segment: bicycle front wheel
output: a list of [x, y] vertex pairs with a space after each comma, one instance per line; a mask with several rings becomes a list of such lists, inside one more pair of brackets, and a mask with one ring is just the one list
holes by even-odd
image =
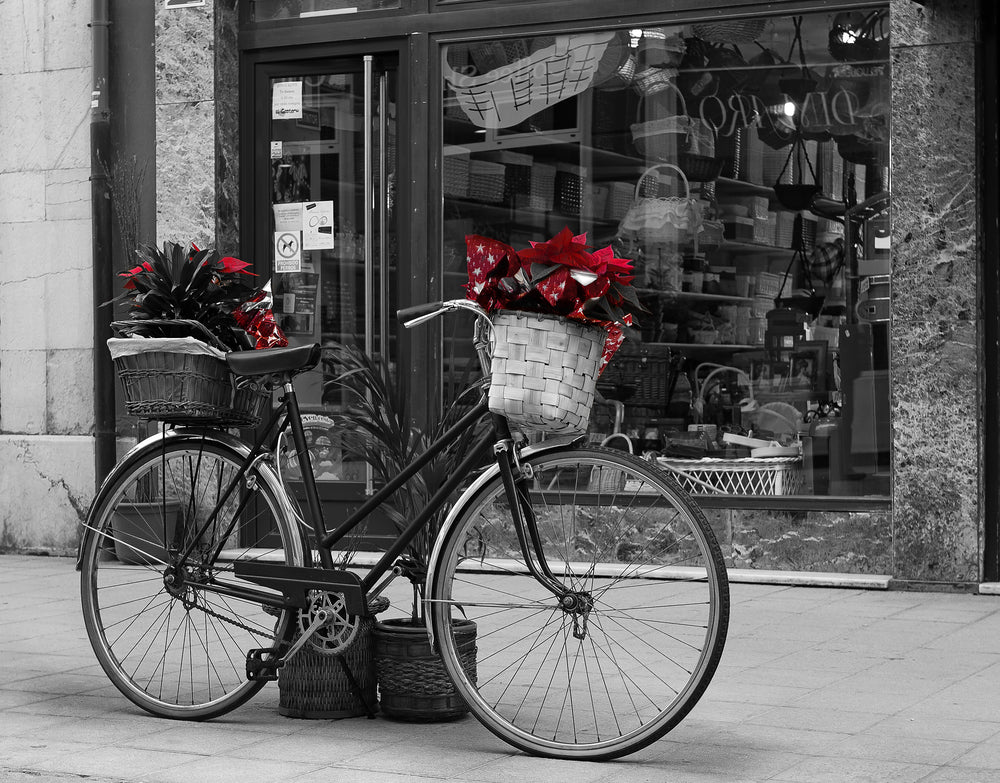
[[302, 566], [305, 551], [295, 520], [291, 518], [272, 479], [254, 467], [235, 486], [232, 481], [242, 467], [242, 455], [224, 443], [209, 439], [168, 436], [134, 453], [95, 499], [82, 549], [81, 581], [84, 622], [99, 663], [116, 687], [136, 705], [158, 716], [199, 721], [228, 712], [258, 692], [264, 683], [246, 679], [247, 650], [271, 647], [288, 636], [293, 612], [270, 608], [240, 595], [240, 591], [261, 589], [236, 577], [233, 563], [249, 558]]
[[[526, 495], [537, 521], [539, 548], [564, 593], [558, 598], [528, 572], [501, 479], [486, 483], [442, 541], [430, 595], [433, 626], [448, 673], [478, 719], [499, 737], [529, 753], [560, 758], [602, 760], [633, 753], [664, 735], [690, 711], [705, 690], [719, 662], [727, 632], [729, 608], [728, 583], [720, 548], [703, 514], [676, 482], [648, 463], [621, 452], [596, 447], [548, 452], [523, 460], [531, 474]], [[470, 619], [476, 623], [478, 651], [475, 672], [462, 667], [451, 620]]]

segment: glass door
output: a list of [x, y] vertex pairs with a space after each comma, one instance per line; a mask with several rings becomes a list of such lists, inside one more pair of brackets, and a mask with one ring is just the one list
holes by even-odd
[[[320, 486], [328, 527], [332, 527], [373, 489], [368, 466], [345, 455], [334, 420], [346, 402], [331, 382], [338, 371], [329, 358], [337, 344], [354, 346], [373, 356], [384, 355], [393, 366], [396, 351], [395, 292], [390, 285], [397, 270], [396, 157], [397, 60], [362, 55], [354, 57], [258, 65], [255, 70], [255, 147], [253, 252], [259, 274], [268, 258], [276, 318], [292, 345], [318, 343], [325, 349], [321, 367], [298, 378], [296, 386], [306, 421], [313, 465]], [[294, 480], [299, 468], [293, 459], [283, 466]]]

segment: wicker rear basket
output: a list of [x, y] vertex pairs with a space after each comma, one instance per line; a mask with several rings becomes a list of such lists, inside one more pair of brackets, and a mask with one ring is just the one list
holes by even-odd
[[233, 426], [249, 426], [259, 422], [268, 392], [255, 387], [237, 388], [234, 379], [225, 362], [213, 356], [155, 351], [117, 357], [114, 361], [125, 395], [125, 406], [128, 414], [140, 418], [158, 420], [178, 424], [223, 424]]
[[553, 434], [582, 434], [586, 431], [595, 394], [596, 378], [603, 352], [605, 332], [597, 327], [587, 326], [561, 317], [504, 311], [493, 318], [494, 338], [489, 407], [492, 412], [505, 416], [512, 425], [523, 429]]

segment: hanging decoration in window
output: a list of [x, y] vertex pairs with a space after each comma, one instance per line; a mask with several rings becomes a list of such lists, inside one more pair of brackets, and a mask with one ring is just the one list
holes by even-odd
[[446, 57], [442, 57], [443, 77], [455, 93], [459, 105], [472, 123], [481, 128], [505, 128], [515, 126], [547, 108], [589, 89], [613, 32], [561, 35], [554, 38], [551, 44], [529, 53], [522, 38], [503, 42], [491, 41], [473, 46], [473, 58], [479, 63], [503, 63], [480, 75], [466, 75], [452, 69]]

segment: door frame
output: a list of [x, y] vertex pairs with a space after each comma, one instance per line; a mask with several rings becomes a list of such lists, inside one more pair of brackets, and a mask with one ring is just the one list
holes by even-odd
[[[334, 71], [348, 60], [360, 63], [364, 54], [394, 60], [397, 76], [396, 115], [397, 139], [396, 222], [399, 267], [395, 276], [388, 279], [400, 308], [430, 298], [430, 277], [427, 273], [426, 230], [425, 226], [427, 177], [419, 156], [406, 153], [425, 149], [427, 109], [420, 109], [418, 118], [411, 114], [413, 73], [420, 70], [411, 65], [413, 54], [409, 39], [386, 40], [289, 47], [240, 52], [239, 105], [239, 241], [241, 257], [249, 261], [263, 283], [273, 274], [270, 251], [262, 258], [254, 255], [254, 248], [270, 248], [269, 223], [255, 219], [271, 208], [271, 193], [258, 187], [264, 172], [270, 172], [269, 139], [258, 138], [270, 120], [270, 95], [260, 83], [272, 78]], [[414, 335], [399, 329], [395, 358], [399, 365], [401, 382], [407, 383], [415, 414], [423, 415], [431, 389], [438, 384], [427, 368], [432, 366], [433, 341], [426, 335]], [[319, 485], [328, 527], [337, 521], [328, 504], [337, 505], [337, 517], [360, 505], [365, 499], [354, 483], [330, 482]], [[380, 533], [370, 537], [377, 543], [390, 538]], [[419, 280], [427, 281], [426, 287], [418, 285]], [[420, 205], [415, 213], [411, 206]]]

